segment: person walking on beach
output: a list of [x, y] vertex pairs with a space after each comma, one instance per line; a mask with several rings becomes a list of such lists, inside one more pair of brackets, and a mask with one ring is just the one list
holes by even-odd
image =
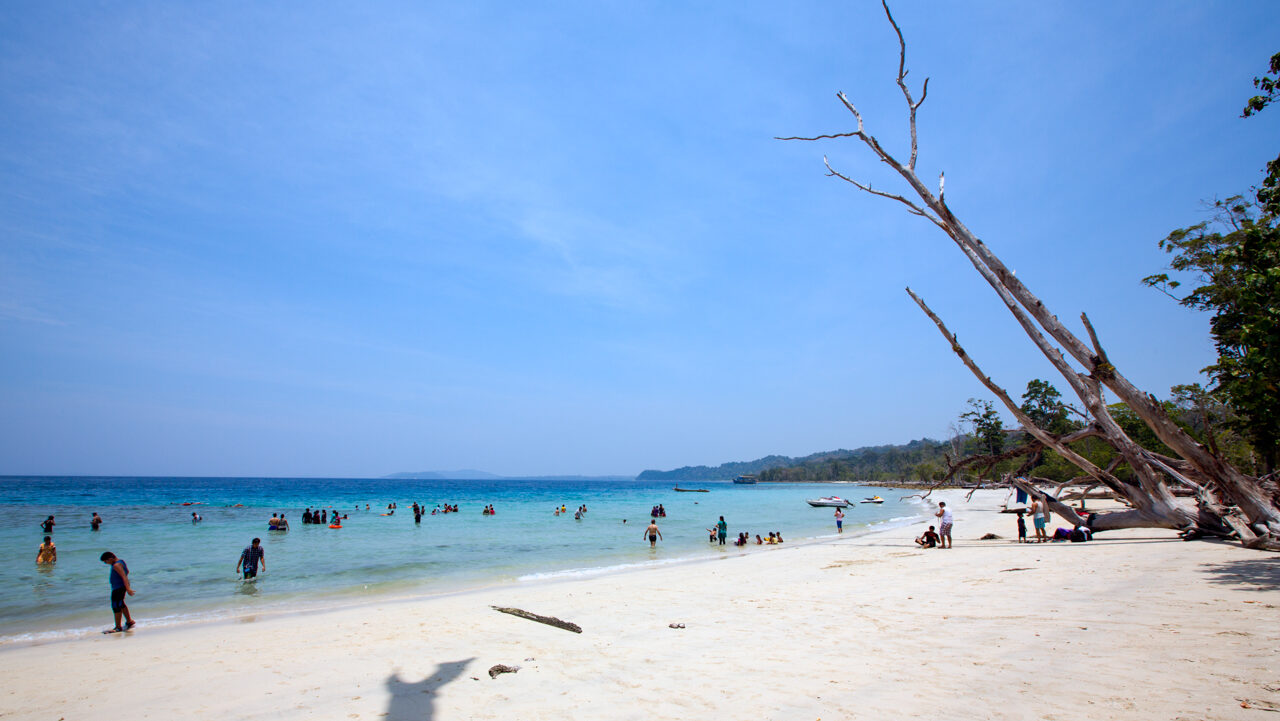
[[250, 547], [244, 548], [236, 566], [236, 572], [240, 574], [243, 566], [243, 579], [248, 580], [256, 577], [260, 563], [265, 572], [265, 552], [260, 546], [260, 538], [253, 538]]
[[[717, 525], [717, 532], [719, 545], [726, 545], [727, 531], [727, 525], [724, 516], [720, 516]], [[654, 528], [656, 528], [655, 524]]]
[[834, 517], [836, 522], [837, 528], [838, 533], [842, 533], [842, 523], [845, 516], [843, 510], [837, 507], [834, 513]]
[[656, 543], [662, 536], [655, 520], [652, 519], [645, 532], [649, 540], [651, 547], [651, 549], [656, 548]]
[[38, 549], [36, 560], [37, 564], [46, 565], [51, 565], [57, 562], [57, 555], [56, 548], [51, 539], [51, 536], [45, 536], [44, 541]]
[[[113, 611], [115, 624], [113, 628], [103, 633], [115, 633], [129, 630], [136, 625], [125, 602], [126, 595], [136, 595], [130, 582], [127, 564], [110, 551], [106, 551], [100, 557], [101, 562], [110, 565], [109, 579], [111, 587], [111, 607]], [[121, 622], [122, 613], [126, 623], [122, 627]]]
[[93, 512], [90, 524], [92, 531], [98, 531], [102, 523], [102, 519], [97, 512]]
[[947, 508], [945, 502], [939, 502], [939, 509], [935, 515], [940, 521], [938, 532], [940, 539], [940, 548], [952, 548], [952, 543], [951, 534], [953, 522], [952, 512]]

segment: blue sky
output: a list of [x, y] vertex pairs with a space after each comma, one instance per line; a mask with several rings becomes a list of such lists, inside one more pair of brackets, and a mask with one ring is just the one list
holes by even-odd
[[[952, 243], [926, 222], [824, 175], [821, 158], [884, 189], [901, 187], [852, 141], [778, 142], [773, 137], [853, 130], [834, 92], [848, 92], [879, 139], [901, 152], [905, 139], [904, 104], [895, 84], [897, 42], [876, 3], [844, 3], [13, 3], [0, 6], [0, 463], [7, 474], [374, 476], [405, 470], [480, 468], [500, 474], [616, 474], [941, 436], [980, 388], [902, 290], [909, 284], [940, 313], [983, 367], [1012, 392], [1052, 372]], [[1212, 361], [1206, 320], [1138, 283], [1168, 261], [1155, 245], [1169, 230], [1203, 220], [1202, 201], [1248, 190], [1276, 150], [1280, 112], [1237, 117], [1276, 46], [1280, 4], [1261, 2], [898, 2], [913, 83], [932, 78], [919, 121], [922, 177], [946, 170], [950, 205], [1065, 320], [1087, 310], [1121, 371], [1158, 395]]]

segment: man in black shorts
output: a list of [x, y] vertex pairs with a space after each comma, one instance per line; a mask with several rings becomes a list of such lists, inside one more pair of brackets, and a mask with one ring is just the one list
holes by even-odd
[[[129, 580], [128, 569], [123, 559], [119, 559], [112, 552], [108, 551], [100, 555], [100, 560], [111, 567], [109, 578], [112, 590], [111, 595], [111, 606], [114, 614], [115, 626], [103, 633], [110, 633], [121, 632], [132, 628], [135, 624], [124, 601], [126, 595], [135, 595]], [[126, 623], [123, 627], [121, 624], [122, 613]]]
[[244, 549], [237, 563], [236, 572], [240, 573], [243, 565], [243, 577], [247, 580], [256, 577], [259, 563], [265, 572], [265, 555], [264, 551], [260, 546], [260, 538], [253, 538], [251, 546]]

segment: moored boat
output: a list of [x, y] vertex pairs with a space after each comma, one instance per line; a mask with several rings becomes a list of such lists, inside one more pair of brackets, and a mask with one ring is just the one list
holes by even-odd
[[852, 503], [838, 496], [831, 496], [814, 499], [807, 499], [807, 503], [814, 507], [848, 507]]
[[678, 487], [674, 487], [673, 491], [680, 492], [708, 492], [708, 489], [685, 489]]
[[740, 475], [733, 480], [733, 483], [738, 484], [757, 484], [757, 477], [753, 475]]

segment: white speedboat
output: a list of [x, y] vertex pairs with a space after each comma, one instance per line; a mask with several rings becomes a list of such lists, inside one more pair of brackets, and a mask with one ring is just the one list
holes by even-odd
[[881, 504], [885, 501], [879, 496], [873, 496], [875, 497], [866, 498], [860, 503], [868, 504], [866, 503], [877, 504]]
[[817, 507], [849, 507], [852, 503], [838, 496], [831, 496], [814, 499], [808, 499], [807, 502], [810, 506]]

